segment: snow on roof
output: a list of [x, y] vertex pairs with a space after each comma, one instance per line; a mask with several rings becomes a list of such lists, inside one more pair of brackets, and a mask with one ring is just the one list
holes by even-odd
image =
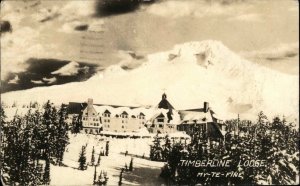
[[182, 116], [182, 121], [188, 124], [196, 123], [194, 122], [196, 121], [198, 123], [213, 122], [212, 115], [211, 116], [210, 112], [205, 112], [207, 113], [203, 112], [189, 111], [180, 111], [180, 113]]
[[[125, 112], [130, 116], [137, 116], [141, 114], [144, 115], [146, 120], [152, 122], [155, 118], [161, 114], [163, 114], [166, 118], [169, 111], [168, 109], [161, 109], [153, 107], [148, 108], [142, 107], [135, 108], [123, 107], [114, 107], [106, 105], [101, 106], [97, 105], [93, 105], [97, 113], [101, 115], [103, 113], [107, 110], [112, 114], [112, 116], [120, 115], [124, 112]], [[177, 111], [173, 110], [172, 120], [169, 122], [172, 123], [179, 124], [180, 122], [180, 117]]]
[[[167, 134], [167, 136], [170, 138], [190, 138], [188, 139], [192, 138], [187, 134], [183, 132], [173, 132], [175, 133], [171, 133]], [[166, 135], [166, 134], [158, 134], [159, 137], [165, 137]]]

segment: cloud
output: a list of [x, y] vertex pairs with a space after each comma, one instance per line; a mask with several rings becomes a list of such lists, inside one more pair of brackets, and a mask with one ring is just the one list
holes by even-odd
[[65, 6], [61, 8], [60, 12], [63, 12], [63, 15], [59, 18], [63, 21], [74, 21], [78, 19], [79, 18], [92, 16], [95, 12], [95, 0], [90, 0], [83, 3], [81, 2], [83, 1], [69, 1]]
[[70, 21], [72, 22], [67, 22], [62, 25], [62, 27], [57, 31], [67, 33], [72, 33], [82, 31], [82, 30], [75, 29], [78, 28], [82, 26], [86, 26], [88, 29], [88, 24], [85, 23], [80, 21]]
[[126, 13], [134, 11], [138, 9], [141, 1], [139, 0], [121, 0], [123, 1], [115, 0], [105, 0], [101, 1], [97, 1], [97, 3], [95, 7], [96, 13], [95, 15], [99, 17], [105, 16], [109, 16], [113, 15]]
[[45, 83], [44, 82], [40, 80], [32, 80], [30, 81], [34, 84], [40, 85]]
[[57, 78], [55, 77], [51, 78], [47, 78], [45, 77], [41, 79], [46, 82], [48, 84], [52, 84], [56, 82], [57, 80]]
[[0, 28], [1, 26], [0, 33], [11, 32], [12, 32], [12, 27], [9, 21], [1, 20], [0, 23]]
[[247, 52], [241, 52], [241, 56], [242, 55], [249, 58], [263, 59], [272, 61], [274, 60], [278, 60], [296, 57], [297, 56], [299, 55], [299, 43], [284, 43], [286, 44], [281, 44], [267, 48], [264, 48], [264, 49]]
[[34, 14], [32, 16], [36, 21], [41, 22], [45, 22], [53, 20], [59, 17], [61, 14], [58, 7], [56, 6], [54, 6], [50, 8], [43, 8], [39, 10]]
[[21, 12], [16, 12], [12, 11], [6, 14], [2, 14], [2, 9], [1, 12], [1, 20], [5, 20], [9, 21], [14, 29], [20, 28], [20, 24], [23, 18], [25, 18], [25, 15], [20, 13]]
[[169, 1], [165, 1], [160, 3], [154, 4], [145, 9], [146, 11], [151, 14], [163, 17], [172, 18], [177, 18], [189, 16], [198, 17], [210, 16], [225, 15], [238, 15], [243, 13], [247, 9], [252, 5], [244, 3], [237, 3], [240, 1], [214, 1], [210, 3], [205, 1], [190, 1], [192, 0], [180, 1], [171, 0]]
[[251, 13], [251, 14], [238, 15], [238, 16], [228, 18], [227, 20], [230, 21], [243, 21], [252, 22], [256, 22], [261, 21], [261, 16], [258, 14]]
[[20, 80], [17, 74], [14, 78], [14, 79], [9, 80], [8, 83], [9, 84], [18, 84], [18, 83]]
[[121, 58], [121, 62], [120, 60], [119, 64], [123, 70], [129, 70], [134, 69], [138, 67], [145, 62], [145, 57], [143, 55], [139, 55], [132, 51], [125, 51], [121, 50], [119, 51], [118, 52], [118, 57]]
[[16, 72], [21, 72], [25, 70], [27, 66], [24, 62], [29, 58], [40, 54], [45, 52], [42, 45], [38, 43], [39, 32], [29, 27], [23, 27], [22, 29], [18, 29], [11, 33], [1, 36], [1, 62], [2, 68], [1, 79], [6, 79], [9, 72], [18, 73]]
[[55, 50], [57, 46], [54, 43], [42, 44], [40, 38], [41, 33], [37, 30], [30, 27], [22, 27], [15, 30], [11, 33], [3, 35], [1, 35], [1, 80], [7, 80], [9, 73], [16, 73], [23, 72], [27, 69], [28, 65], [26, 62], [29, 58], [60, 58], [63, 56], [62, 52]]
[[80, 65], [76, 62], [73, 61], [71, 62], [57, 70], [53, 72], [50, 73], [54, 75], [67, 76], [72, 76], [77, 75], [80, 69]]
[[58, 29], [59, 32], [70, 33], [78, 33], [84, 31], [102, 31], [104, 30], [103, 25], [104, 25], [104, 21], [103, 19], [95, 18], [90, 18], [90, 19], [83, 21], [78, 21], [78, 20], [66, 22], [62, 25], [62, 27]]
[[7, 14], [8, 13], [12, 11], [12, 6], [9, 1], [1, 1], [0, 5], [1, 7], [1, 15]]

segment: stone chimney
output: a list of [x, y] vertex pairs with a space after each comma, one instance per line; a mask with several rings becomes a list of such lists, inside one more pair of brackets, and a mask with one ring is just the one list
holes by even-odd
[[92, 116], [93, 104], [93, 99], [92, 98], [88, 98], [87, 107], [87, 112], [88, 116]]
[[204, 107], [204, 112], [207, 113], [209, 109], [209, 103], [208, 102], [204, 102], [204, 106], [203, 109]]
[[87, 103], [89, 107], [93, 105], [93, 99], [91, 98], [89, 98]]

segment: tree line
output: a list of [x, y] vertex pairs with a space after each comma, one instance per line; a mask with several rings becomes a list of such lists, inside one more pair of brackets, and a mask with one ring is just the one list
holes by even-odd
[[[293, 128], [294, 124], [287, 122], [285, 118], [274, 117], [270, 122], [264, 113], [259, 112], [256, 123], [244, 120], [236, 119], [226, 121], [228, 127], [227, 132], [222, 139], [210, 139], [206, 136], [204, 131], [199, 128], [191, 137], [191, 143], [187, 144], [173, 143], [167, 138], [160, 140], [156, 137], [150, 151], [150, 156], [151, 160], [160, 161], [166, 161], [166, 165], [162, 168], [161, 177], [165, 178], [166, 182], [171, 185], [194, 185], [198, 184], [205, 185], [212, 185], [261, 184], [265, 185], [276, 184], [276, 185], [297, 184], [299, 172], [299, 132]], [[232, 160], [230, 167], [206, 167], [184, 166], [180, 165], [181, 160], [189, 160], [192, 162], [198, 160], [209, 160], [207, 159], [224, 160]], [[267, 167], [249, 167], [251, 166], [241, 167], [237, 167], [239, 160], [266, 160]], [[243, 176], [240, 177], [227, 177], [223, 176], [217, 177], [204, 177], [198, 176], [200, 172], [204, 173], [219, 172], [224, 175], [229, 172], [236, 172]]]
[[48, 102], [44, 104], [42, 111], [38, 109], [33, 110], [30, 108], [26, 114], [22, 116], [16, 114], [11, 121], [6, 121], [5, 112], [1, 104], [1, 158], [1, 167], [2, 179], [4, 183], [9, 185], [13, 184], [30, 185], [50, 184], [51, 179], [50, 172], [50, 164], [61, 166], [63, 165], [63, 158], [66, 147], [69, 143], [68, 130], [68, 126], [65, 121], [67, 114], [67, 106], [63, 104], [57, 109], [49, 100]]

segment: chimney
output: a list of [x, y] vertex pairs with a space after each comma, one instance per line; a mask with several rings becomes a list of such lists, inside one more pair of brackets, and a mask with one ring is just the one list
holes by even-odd
[[91, 107], [93, 104], [93, 99], [91, 98], [89, 98], [88, 101], [87, 105], [88, 103], [88, 107]]
[[204, 102], [204, 112], [207, 113], [209, 109], [209, 103], [208, 102]]

